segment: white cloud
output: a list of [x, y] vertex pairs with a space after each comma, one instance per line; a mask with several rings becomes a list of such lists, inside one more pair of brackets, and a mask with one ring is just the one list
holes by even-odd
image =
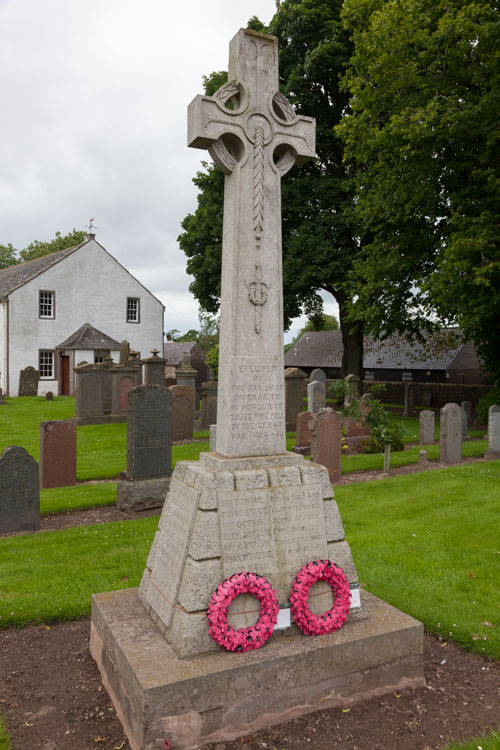
[[207, 153], [186, 148], [187, 105], [202, 89], [202, 76], [227, 67], [229, 40], [255, 14], [268, 23], [275, 10], [275, 0], [185, 0], [181, 3], [153, 0], [0, 0], [0, 100], [2, 104], [2, 138], [0, 142], [0, 243], [11, 242], [20, 249], [35, 239], [51, 239], [57, 230], [64, 233], [87, 224], [90, 217], [95, 217], [98, 241], [167, 305], [168, 327], [186, 329], [197, 326], [197, 304], [187, 291], [190, 280], [185, 271], [185, 257], [177, 243], [183, 217], [196, 208], [196, 190], [191, 180]]

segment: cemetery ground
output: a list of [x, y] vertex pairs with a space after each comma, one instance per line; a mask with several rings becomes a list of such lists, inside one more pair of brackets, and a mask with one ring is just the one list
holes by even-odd
[[[473, 439], [463, 444], [463, 452], [472, 462], [405, 475], [408, 466], [417, 468], [419, 445], [391, 455], [395, 476], [350, 484], [348, 477], [372, 477], [371, 471], [382, 469], [382, 455], [342, 456], [344, 482], [335, 488], [335, 495], [363, 587], [425, 623], [425, 656], [427, 687], [387, 695], [357, 704], [317, 712], [235, 741], [215, 744], [213, 750], [233, 750], [246, 746], [282, 750], [308, 747], [319, 750], [335, 747], [353, 749], [444, 748], [448, 742], [489, 735], [469, 745], [456, 745], [452, 748], [499, 748], [500, 736], [488, 734], [499, 727], [498, 660], [500, 656], [498, 506], [500, 491], [500, 461], [480, 461], [487, 441]], [[0, 750], [26, 748], [81, 750], [93, 747], [125, 749], [128, 745], [88, 650], [90, 599], [91, 593], [138, 586], [158, 520], [156, 513], [127, 516], [116, 511], [116, 483], [112, 480], [125, 468], [126, 428], [125, 424], [78, 427], [77, 486], [41, 491], [42, 528], [43, 532], [4, 536], [0, 541], [0, 712], [11, 735], [10, 743], [0, 724]], [[73, 417], [74, 399], [9, 399], [0, 412], [0, 450], [11, 444], [23, 445], [38, 461], [39, 421]], [[208, 450], [207, 433], [199, 433], [197, 443], [173, 446], [173, 461], [197, 458], [201, 450]], [[418, 440], [418, 419], [405, 419], [409, 443]], [[438, 460], [438, 445], [426, 446], [430, 460]], [[483, 437], [483, 429], [470, 437]]]

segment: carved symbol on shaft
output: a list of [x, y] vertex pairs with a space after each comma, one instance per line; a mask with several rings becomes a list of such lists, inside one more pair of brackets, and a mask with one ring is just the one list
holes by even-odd
[[268, 285], [262, 281], [262, 273], [260, 264], [255, 264], [255, 280], [248, 285], [248, 294], [250, 302], [255, 306], [254, 315], [254, 328], [256, 333], [260, 333], [260, 307], [266, 303], [268, 298]]
[[264, 129], [259, 125], [255, 128], [254, 137], [254, 199], [254, 210], [253, 215], [254, 221], [253, 226], [255, 237], [256, 249], [260, 250], [260, 243], [263, 230], [264, 194], [263, 186], [264, 170]]

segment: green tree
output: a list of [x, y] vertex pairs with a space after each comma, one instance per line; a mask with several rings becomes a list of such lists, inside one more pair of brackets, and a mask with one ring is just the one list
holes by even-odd
[[7, 245], [0, 244], [0, 269], [6, 268], [19, 263], [18, 252], [12, 245], [11, 242]]
[[[317, 159], [291, 170], [282, 182], [283, 275], [285, 325], [302, 312], [310, 316], [318, 315], [323, 310], [319, 290], [330, 292], [338, 303], [344, 347], [343, 371], [362, 375], [363, 328], [359, 321], [349, 321], [347, 316], [353, 297], [345, 287], [350, 267], [360, 248], [359, 237], [354, 235], [346, 219], [346, 209], [350, 208], [353, 195], [342, 160], [344, 147], [334, 128], [348, 108], [349, 94], [340, 90], [339, 76], [344, 74], [351, 52], [351, 42], [340, 20], [341, 0], [282, 0], [267, 30], [255, 18], [250, 21], [250, 28], [266, 30], [278, 37], [280, 54], [280, 87], [298, 113], [315, 117], [317, 125]], [[197, 210], [182, 221], [183, 232], [178, 242], [188, 258], [187, 271], [195, 277], [189, 288], [205, 310], [216, 312], [219, 306], [223, 207], [223, 174], [212, 165], [205, 164], [193, 180], [199, 190]], [[227, 74], [218, 72], [205, 80], [205, 91], [210, 95], [227, 80]]]
[[499, 21], [494, 0], [346, 0], [344, 7], [345, 20], [356, 47], [344, 85], [351, 91], [352, 115], [343, 119], [337, 130], [344, 140], [347, 163], [357, 185], [353, 221], [369, 239], [353, 263], [353, 290], [360, 296], [352, 314], [376, 332], [399, 330], [415, 331], [437, 319], [459, 325], [467, 338], [473, 338], [488, 370], [500, 379], [500, 253], [498, 245], [498, 155]]
[[57, 231], [53, 240], [41, 242], [36, 240], [20, 251], [19, 255], [21, 261], [27, 261], [70, 247], [80, 244], [85, 240], [87, 234], [85, 230], [78, 230], [74, 229], [66, 235], [62, 236], [61, 232]]

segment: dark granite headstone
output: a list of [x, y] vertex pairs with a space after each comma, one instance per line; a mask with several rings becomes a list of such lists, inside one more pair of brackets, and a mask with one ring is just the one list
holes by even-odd
[[172, 441], [193, 440], [193, 418], [195, 391], [188, 386], [175, 385], [169, 388], [172, 395]]
[[143, 381], [145, 385], [154, 385], [165, 386], [165, 369], [166, 359], [158, 357], [159, 350], [151, 349], [152, 357], [140, 360], [144, 367]]
[[217, 420], [217, 403], [218, 383], [215, 381], [207, 381], [202, 384], [202, 388], [200, 389], [201, 401], [201, 429], [208, 429], [212, 424], [216, 424]]
[[6, 403], [3, 395], [2, 388], [0, 388], [0, 405], [5, 405]]
[[316, 414], [312, 414], [309, 425], [311, 432], [311, 461], [325, 466], [328, 470], [330, 481], [332, 483], [339, 481], [341, 474], [341, 452], [342, 448], [341, 439], [342, 414], [338, 412], [334, 412], [331, 408], [325, 408]]
[[39, 372], [31, 365], [20, 371], [20, 374], [18, 396], [22, 397], [27, 396], [36, 396], [38, 391]]
[[103, 368], [98, 364], [90, 364], [83, 361], [74, 368], [76, 378], [75, 387], [75, 417], [79, 423], [98, 423], [103, 421]]
[[45, 396], [45, 400], [48, 401], [53, 401], [54, 397], [54, 393], [52, 391], [48, 391]]
[[127, 440], [127, 465], [126, 476], [127, 480], [135, 480], [171, 476], [171, 392], [166, 388], [153, 385], [143, 386], [132, 388], [128, 395]]
[[306, 373], [298, 368], [287, 368], [285, 371], [285, 400], [286, 422], [286, 431], [295, 431], [298, 414], [304, 410], [303, 405], [303, 401], [305, 393], [307, 377]]
[[40, 529], [39, 471], [37, 463], [24, 448], [17, 446], [12, 446], [5, 449], [0, 457], [0, 533], [35, 530]]

